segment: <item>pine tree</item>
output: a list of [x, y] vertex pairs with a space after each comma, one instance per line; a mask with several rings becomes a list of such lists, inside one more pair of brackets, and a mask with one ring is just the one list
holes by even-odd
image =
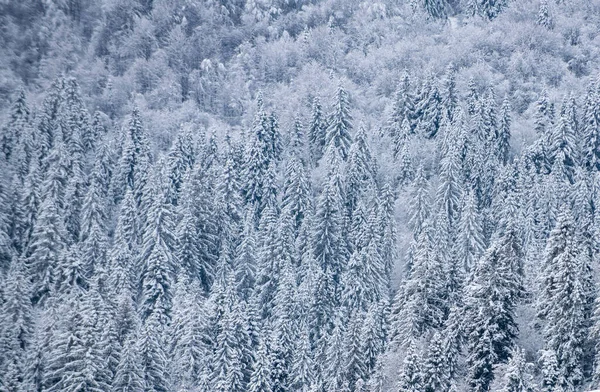
[[0, 360], [0, 371], [3, 375], [0, 379], [0, 388], [9, 391], [17, 391], [19, 386], [24, 380], [27, 353], [32, 340], [33, 330], [32, 326], [33, 322], [32, 312], [25, 260], [21, 258], [15, 258], [12, 262], [6, 278], [6, 287], [3, 291], [4, 302], [2, 306], [2, 317], [0, 317]]
[[531, 375], [527, 372], [527, 363], [525, 362], [525, 358], [523, 350], [517, 347], [513, 351], [510, 359], [506, 367], [503, 379], [501, 392], [529, 392], [533, 391], [533, 387], [531, 379]]
[[293, 155], [287, 163], [285, 174], [285, 179], [283, 187], [281, 208], [290, 212], [295, 223], [295, 230], [299, 229], [305, 217], [312, 209], [310, 184], [308, 180], [305, 168], [300, 159]]
[[96, 293], [79, 291], [75, 291], [67, 295], [67, 299], [58, 310], [67, 316], [59, 320], [55, 337], [50, 344], [50, 354], [48, 358], [48, 368], [45, 374], [48, 384], [48, 391], [63, 390], [84, 390], [96, 392], [108, 390], [108, 385], [104, 382], [106, 367], [99, 342], [100, 329], [98, 323], [98, 306], [95, 302]]
[[271, 377], [272, 355], [269, 351], [268, 345], [262, 339], [257, 350], [256, 358], [251, 378], [248, 387], [248, 392], [272, 392], [271, 386], [272, 382]]
[[171, 204], [168, 199], [168, 189], [162, 178], [163, 171], [159, 165], [154, 181], [155, 193], [153, 202], [148, 212], [147, 225], [144, 231], [143, 246], [141, 257], [142, 264], [140, 313], [143, 321], [155, 313], [161, 325], [166, 325], [170, 317], [172, 302], [172, 291], [173, 271], [176, 264], [174, 260], [174, 251], [177, 245], [177, 240], [175, 236], [174, 217]]
[[511, 133], [510, 129], [511, 125], [511, 107], [507, 96], [505, 97], [502, 104], [500, 114], [500, 123], [498, 127], [498, 134], [495, 141], [496, 146], [495, 149], [499, 161], [504, 165], [508, 163], [510, 155], [510, 143]]
[[465, 274], [468, 274], [477, 263], [478, 259], [483, 253], [485, 249], [485, 242], [483, 230], [481, 223], [481, 218], [479, 213], [475, 194], [471, 191], [467, 196], [462, 209], [458, 235], [457, 250], [457, 255], [462, 262]]
[[257, 111], [247, 140], [242, 177], [244, 181], [242, 188], [246, 203], [253, 205], [260, 213], [266, 191], [265, 188], [265, 181], [270, 164], [276, 162], [275, 150], [273, 151], [272, 128], [271, 118], [266, 113], [263, 105], [262, 94], [259, 94], [257, 101]]
[[548, 97], [546, 89], [543, 89], [536, 103], [535, 124], [535, 129], [538, 137], [546, 137], [549, 131], [550, 131], [549, 127], [553, 120], [551, 117], [551, 104]]
[[365, 130], [361, 127], [356, 134], [349, 151], [346, 167], [345, 180], [346, 189], [345, 187], [346, 206], [349, 216], [352, 217], [352, 214], [360, 198], [363, 197], [369, 188], [375, 188], [375, 163], [366, 140]]
[[102, 196], [101, 185], [97, 179], [98, 175], [93, 173], [92, 179], [87, 191], [82, 209], [80, 237], [81, 249], [86, 276], [91, 276], [94, 271], [97, 272], [107, 267], [108, 238], [106, 224], [106, 209], [104, 205], [105, 200]]
[[575, 105], [571, 99], [564, 99], [561, 110], [561, 114], [557, 124], [552, 132], [550, 141], [551, 145], [550, 150], [553, 161], [559, 160], [559, 163], [563, 165], [565, 174], [569, 181], [573, 181], [574, 166], [579, 163], [579, 158], [577, 154], [578, 149], [576, 144], [577, 124], [573, 119], [574, 115]]
[[401, 369], [398, 385], [399, 390], [403, 392], [415, 392], [422, 391], [423, 385], [421, 368], [420, 359], [416, 350], [416, 345], [414, 341], [409, 344]]
[[544, 333], [547, 349], [556, 353], [558, 376], [557, 384], [562, 388], [576, 388], [583, 380], [583, 369], [584, 349], [586, 345], [587, 327], [590, 317], [588, 303], [588, 288], [585, 282], [588, 268], [586, 259], [580, 249], [581, 245], [575, 233], [575, 226], [570, 211], [563, 207], [556, 224], [549, 237], [545, 252], [544, 261], [542, 291], [540, 303], [540, 315], [547, 323]]
[[138, 206], [141, 204], [141, 199], [148, 180], [147, 173], [150, 168], [151, 156], [148, 137], [141, 121], [139, 109], [134, 106], [128, 126], [124, 130], [121, 142], [123, 143], [121, 156], [119, 160], [115, 176], [115, 180], [112, 184], [115, 203], [120, 202], [128, 188], [133, 191], [136, 202]]
[[245, 376], [243, 372], [243, 352], [244, 336], [239, 333], [243, 331], [240, 324], [243, 322], [240, 311], [241, 305], [236, 293], [233, 276], [230, 272], [227, 277], [227, 283], [225, 295], [226, 302], [220, 322], [220, 330], [217, 336], [213, 360], [214, 365], [212, 380], [213, 390], [220, 392], [230, 392], [243, 391], [245, 387]]
[[583, 116], [582, 133], [583, 140], [582, 151], [582, 157], [584, 165], [588, 170], [600, 170], [600, 108], [597, 103], [598, 99], [598, 95], [593, 85], [588, 88], [588, 92], [586, 96]]
[[487, 391], [494, 378], [493, 367], [497, 362], [503, 362], [508, 359], [516, 337], [518, 333], [518, 329], [515, 319], [515, 308], [523, 294], [523, 257], [519, 239], [516, 235], [513, 224], [509, 222], [507, 227], [492, 244], [483, 256], [475, 270], [474, 275], [467, 292], [468, 298], [467, 302], [472, 322], [469, 330], [468, 347], [469, 383], [474, 390], [481, 391]]
[[275, 318], [274, 325], [272, 350], [273, 356], [271, 375], [273, 381], [272, 390], [281, 392], [289, 390], [290, 386], [293, 381], [291, 373], [297, 338], [297, 308], [295, 296], [296, 290], [296, 278], [292, 269], [292, 265], [289, 262], [284, 265], [274, 302], [273, 314]]
[[365, 355], [361, 339], [362, 335], [362, 324], [364, 320], [363, 313], [362, 311], [357, 311], [349, 316], [349, 326], [346, 332], [344, 342], [344, 352], [345, 356], [344, 365], [344, 370], [345, 378], [348, 382], [348, 387], [352, 390], [356, 390], [359, 381], [367, 379], [368, 375], [366, 366]]
[[34, 304], [45, 300], [50, 293], [55, 278], [54, 274], [67, 243], [67, 237], [62, 214], [62, 198], [64, 190], [64, 181], [66, 174], [61, 159], [62, 154], [60, 146], [56, 146], [49, 159], [53, 162], [51, 166], [51, 171], [42, 186], [42, 201], [40, 207], [40, 212], [32, 231], [28, 252], [29, 256], [28, 262], [33, 283], [32, 299]]
[[181, 387], [196, 385], [198, 375], [203, 366], [207, 366], [208, 348], [205, 343], [203, 335], [205, 321], [203, 317], [201, 304], [198, 300], [201, 292], [197, 281], [189, 281], [185, 276], [177, 282], [173, 304], [173, 317], [170, 326], [170, 332], [171, 346], [170, 355], [173, 359], [171, 371], [174, 381]]
[[538, 13], [537, 24], [542, 26], [551, 31], [554, 27], [554, 22], [552, 16], [550, 12], [549, 7], [547, 0], [541, 0], [540, 5], [539, 11]]
[[21, 89], [17, 92], [16, 97], [12, 105], [10, 112], [10, 117], [8, 122], [2, 129], [2, 136], [0, 137], [1, 149], [4, 158], [8, 161], [11, 159], [11, 155], [17, 150], [18, 145], [29, 131], [30, 121], [30, 111], [27, 104], [24, 90]]
[[325, 143], [326, 149], [335, 148], [340, 156], [343, 160], [347, 159], [349, 150], [352, 140], [351, 134], [352, 128], [352, 117], [350, 114], [350, 107], [348, 94], [344, 87], [340, 84], [337, 89], [334, 97], [331, 111], [328, 117]]
[[456, 88], [456, 74], [457, 70], [455, 65], [451, 63], [447, 66], [446, 71], [445, 77], [443, 83], [443, 93], [442, 104], [444, 108], [444, 116], [449, 122], [453, 122], [455, 117], [455, 111], [458, 106], [458, 94]]
[[467, 106], [467, 113], [471, 116], [475, 115], [477, 108], [477, 103], [479, 100], [479, 95], [477, 86], [475, 80], [471, 77], [468, 82]]
[[39, 157], [42, 163], [47, 156], [54, 145], [55, 138], [62, 139], [61, 126], [59, 119], [59, 112], [64, 102], [62, 95], [65, 85], [64, 79], [60, 78], [53, 82], [46, 96], [42, 105], [42, 110], [39, 116], [38, 129], [38, 136], [40, 152]]
[[121, 357], [112, 382], [110, 390], [112, 392], [131, 392], [144, 390], [145, 386], [144, 381], [144, 377], [141, 366], [141, 357], [137, 350], [137, 338], [135, 334], [132, 334], [124, 343]]
[[394, 95], [391, 114], [387, 124], [388, 132], [391, 138], [397, 147], [407, 139], [414, 131], [412, 123], [414, 116], [414, 99], [411, 93], [411, 82], [409, 74], [405, 71], [402, 76]]
[[312, 103], [312, 112], [308, 132], [308, 137], [313, 164], [315, 164], [322, 156], [324, 152], [326, 139], [326, 131], [327, 125], [322, 111], [322, 107], [318, 97], [314, 97]]
[[423, 364], [423, 380], [424, 390], [428, 392], [441, 391], [448, 391], [450, 384], [450, 377], [449, 370], [446, 365], [444, 356], [443, 337], [437, 330], [429, 343], [427, 354]]
[[411, 203], [411, 215], [409, 220], [409, 224], [415, 237], [421, 232], [424, 222], [431, 216], [431, 204], [429, 190], [429, 183], [425, 175], [423, 167], [419, 165], [414, 182]]
[[460, 217], [460, 202], [463, 193], [460, 169], [459, 157], [456, 151], [450, 150], [447, 156], [443, 158], [440, 164], [440, 181], [437, 193], [437, 201], [443, 214], [447, 219], [450, 232], [448, 234], [452, 236], [457, 223]]
[[317, 202], [316, 211], [313, 223], [314, 227], [312, 236], [313, 250], [313, 255], [325, 273], [331, 274], [335, 287], [339, 284], [344, 267], [345, 269], [347, 246], [343, 234], [343, 199], [339, 183], [339, 161], [334, 160], [328, 181]]
[[[169, 391], [170, 376], [168, 369], [164, 338], [164, 329], [160, 314], [156, 313], [152, 313], [145, 322], [139, 334], [135, 350], [138, 356], [138, 361], [143, 379], [143, 390], [155, 392], [165, 392]], [[131, 382], [137, 382], [137, 378], [134, 381], [133, 376]], [[131, 371], [135, 371], [134, 367]]]
[[300, 333], [298, 345], [294, 353], [294, 358], [292, 364], [291, 377], [292, 381], [291, 386], [294, 390], [303, 391], [309, 391], [315, 377], [314, 372], [314, 364], [308, 326], [304, 323], [304, 327], [300, 327]]
[[444, 271], [442, 263], [432, 246], [432, 229], [426, 226], [416, 239], [416, 246], [409, 275], [396, 299], [396, 306], [399, 310], [395, 324], [395, 329], [398, 334], [397, 341], [403, 345], [413, 339], [421, 336], [432, 329], [440, 327], [446, 314], [447, 308], [445, 280]]
[[[442, 101], [437, 85], [434, 79], [434, 75], [429, 75], [425, 80], [421, 88], [420, 95], [416, 105], [416, 113], [418, 120], [417, 130], [426, 138], [434, 138], [441, 126], [443, 112]], [[440, 2], [437, 0], [426, 0], [426, 2], [430, 2], [434, 6]]]
[[195, 145], [195, 141], [189, 128], [180, 131], [172, 145], [167, 158], [167, 169], [169, 193], [170, 202], [177, 207], [185, 177], [187, 171], [191, 170], [194, 165], [196, 156]]

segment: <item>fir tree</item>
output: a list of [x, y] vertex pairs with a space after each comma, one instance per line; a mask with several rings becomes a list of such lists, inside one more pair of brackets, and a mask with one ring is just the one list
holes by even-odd
[[533, 387], [531, 377], [527, 370], [527, 363], [525, 362], [525, 358], [523, 350], [517, 347], [513, 351], [504, 373], [501, 392], [529, 392], [533, 391]]
[[542, 26], [549, 30], [552, 30], [554, 26], [554, 22], [551, 14], [549, 8], [548, 2], [545, 0], [541, 0], [540, 5], [539, 11], [538, 13], [537, 24]]
[[326, 132], [325, 145], [327, 149], [331, 148], [335, 148], [343, 160], [347, 159], [349, 150], [352, 140], [351, 134], [352, 126], [352, 117], [350, 114], [350, 107], [348, 93], [342, 85], [338, 85], [333, 101], [332, 108], [327, 121], [328, 125]]
[[448, 391], [450, 384], [450, 375], [444, 359], [443, 337], [437, 330], [429, 343], [427, 354], [423, 364], [423, 380], [424, 390], [428, 392], [439, 391]]
[[292, 215], [294, 221], [295, 230], [298, 230], [305, 217], [312, 209], [310, 184], [308, 180], [305, 168], [300, 159], [293, 155], [286, 166], [285, 175], [285, 179], [283, 187], [281, 206], [282, 210], [288, 210]]
[[[414, 99], [411, 93], [411, 82], [409, 74], [405, 71], [402, 76], [393, 98], [392, 111], [387, 123], [388, 132], [396, 147], [405, 142], [406, 140], [413, 132], [412, 120], [414, 116]], [[399, 148], [396, 149], [398, 152]]]
[[154, 181], [155, 193], [155, 198], [148, 213], [147, 226], [144, 231], [142, 256], [141, 254], [142, 267], [141, 284], [142, 282], [140, 309], [141, 316], [144, 321], [153, 314], [157, 315], [157, 320], [165, 326], [169, 320], [172, 303], [172, 291], [173, 271], [175, 263], [174, 258], [174, 253], [177, 243], [174, 231], [174, 215], [168, 199], [168, 189], [161, 178], [162, 171], [160, 166]]
[[[434, 80], [434, 76], [430, 75], [425, 80], [421, 88], [420, 95], [416, 105], [416, 113], [418, 120], [417, 130], [426, 138], [433, 138], [437, 133], [441, 125], [443, 112], [442, 101], [437, 85]], [[439, 0], [430, 0], [431, 5], [439, 4]]]
[[582, 151], [582, 157], [584, 166], [589, 170], [600, 170], [600, 108], [597, 103], [598, 99], [598, 95], [593, 86], [590, 86], [586, 96], [583, 116], [582, 133], [583, 140]]
[[[145, 322], [141, 330], [138, 335], [138, 339], [135, 350], [138, 356], [138, 362], [141, 370], [143, 386], [143, 390], [157, 392], [165, 392], [169, 391], [170, 377], [168, 370], [164, 338], [164, 329], [160, 314], [156, 313], [152, 313]], [[131, 375], [132, 380], [128, 382], [138, 382], [137, 378], [134, 380], [135, 375]], [[134, 367], [131, 371], [135, 371]]]
[[422, 391], [423, 385], [422, 374], [421, 370], [420, 359], [416, 350], [416, 344], [412, 341], [408, 346], [408, 348], [401, 369], [398, 384], [399, 390], [403, 392], [415, 392]]
[[472, 323], [469, 330], [468, 347], [469, 383], [474, 390], [481, 391], [487, 391], [494, 378], [493, 367], [496, 363], [506, 361], [509, 356], [518, 332], [518, 328], [515, 319], [515, 308], [523, 294], [523, 282], [522, 251], [520, 247], [520, 240], [516, 237], [513, 227], [510, 222], [508, 228], [499, 236], [482, 257], [474, 272], [474, 276], [468, 288], [468, 307], [471, 313]]
[[540, 306], [540, 316], [548, 322], [544, 332], [547, 349], [556, 353], [558, 377], [557, 384], [563, 388], [576, 388], [583, 380], [583, 363], [587, 332], [587, 327], [590, 317], [588, 303], [588, 288], [585, 282], [588, 268], [586, 259], [580, 250], [580, 244], [576, 235], [572, 216], [567, 209], [563, 208], [559, 216], [555, 227], [551, 233], [545, 250], [542, 290]]
[[322, 111], [322, 107], [319, 98], [315, 97], [312, 102], [312, 113], [308, 131], [308, 137], [313, 163], [316, 163], [322, 156], [324, 152], [326, 140], [326, 131], [327, 125]]
[[133, 333], [124, 343], [119, 363], [112, 381], [110, 391], [113, 392], [131, 392], [144, 390], [145, 386], [144, 381], [144, 376], [142, 372], [140, 361], [141, 361], [140, 355], [137, 350], [137, 337]]

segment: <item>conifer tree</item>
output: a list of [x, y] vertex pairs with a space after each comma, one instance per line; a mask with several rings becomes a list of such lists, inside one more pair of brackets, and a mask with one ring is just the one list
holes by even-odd
[[362, 326], [364, 319], [364, 313], [361, 311], [355, 311], [349, 318], [349, 326], [346, 332], [344, 342], [344, 353], [345, 357], [344, 364], [344, 373], [350, 390], [357, 390], [357, 384], [361, 381], [367, 379], [368, 375], [366, 365], [366, 359], [363, 345], [361, 340], [362, 334]]
[[317, 162], [322, 156], [325, 148], [326, 136], [326, 130], [327, 126], [322, 107], [319, 97], [314, 97], [312, 101], [312, 111], [308, 131], [308, 138], [313, 164]]
[[433, 336], [429, 344], [426, 357], [423, 364], [423, 380], [424, 390], [428, 392], [439, 391], [447, 391], [450, 386], [450, 379], [449, 370], [445, 362], [443, 343], [443, 338], [439, 331], [436, 331]]
[[271, 383], [272, 385], [271, 375], [272, 355], [269, 351], [268, 346], [262, 339], [257, 349], [256, 358], [251, 378], [248, 387], [248, 392], [272, 392]]
[[511, 107], [507, 96], [505, 97], [502, 104], [500, 112], [500, 122], [498, 128], [498, 134], [496, 140], [496, 153], [499, 161], [504, 165], [508, 163], [510, 155], [511, 121]]
[[405, 392], [415, 392], [422, 391], [423, 385], [422, 375], [419, 355], [416, 350], [416, 345], [413, 340], [409, 345], [401, 369], [398, 384], [399, 390]]
[[471, 191], [467, 196], [462, 209], [458, 235], [457, 250], [457, 256], [462, 262], [464, 272], [468, 274], [477, 263], [479, 258], [485, 249], [485, 242], [483, 230], [481, 223], [481, 218], [479, 213], [475, 194]]
[[198, 375], [203, 366], [207, 366], [208, 349], [203, 338], [203, 331], [205, 327], [202, 312], [202, 306], [198, 301], [200, 290], [197, 281], [189, 281], [186, 276], [177, 281], [173, 303], [173, 317], [170, 327], [171, 348], [170, 353], [173, 359], [171, 370], [173, 381], [181, 387], [196, 385]]
[[328, 117], [325, 142], [326, 149], [335, 148], [340, 156], [343, 160], [347, 159], [349, 150], [352, 140], [351, 134], [352, 128], [352, 117], [350, 113], [350, 106], [348, 94], [344, 87], [340, 84], [337, 88], [330, 113]]
[[598, 95], [595, 90], [595, 86], [591, 85], [588, 89], [585, 101], [584, 108], [582, 130], [583, 143], [582, 148], [582, 157], [584, 166], [589, 170], [600, 170], [600, 108], [598, 104]]
[[540, 304], [540, 315], [547, 323], [544, 332], [547, 350], [554, 352], [556, 356], [558, 376], [557, 384], [562, 388], [575, 388], [582, 383], [584, 377], [583, 370], [584, 350], [586, 345], [587, 329], [590, 317], [587, 297], [589, 289], [585, 283], [588, 269], [587, 260], [582, 253], [570, 211], [563, 207], [558, 218], [555, 228], [551, 232], [545, 251], [542, 290]]
[[504, 362], [508, 359], [516, 337], [518, 333], [518, 329], [515, 319], [515, 308], [523, 294], [523, 257], [519, 239], [516, 235], [513, 224], [509, 222], [505, 230], [492, 244], [482, 257], [474, 272], [473, 278], [467, 290], [468, 299], [467, 303], [471, 313], [472, 323], [469, 330], [468, 347], [469, 383], [474, 390], [481, 391], [487, 391], [494, 378], [493, 367], [497, 362]]
[[541, 0], [538, 14], [537, 23], [542, 26], [549, 30], [552, 30], [554, 26], [554, 22], [552, 16], [550, 12], [549, 7], [547, 0]]
[[[439, 92], [437, 84], [435, 83], [433, 75], [429, 75], [425, 80], [421, 88], [420, 94], [416, 106], [416, 113], [418, 120], [417, 130], [426, 138], [433, 138], [437, 133], [440, 128], [443, 117], [442, 99]], [[441, 3], [437, 0], [426, 0], [426, 5], [428, 2], [433, 5]]]
[[361, 126], [356, 134], [349, 151], [346, 168], [345, 179], [346, 190], [345, 188], [346, 205], [350, 218], [358, 201], [365, 193], [369, 187], [375, 187], [375, 164], [368, 146], [365, 131]]
[[110, 390], [112, 392], [131, 392], [144, 390], [144, 376], [142, 372], [140, 361], [141, 361], [140, 355], [137, 350], [137, 336], [133, 333], [124, 343], [123, 348], [118, 366], [117, 366]]
[[424, 222], [431, 216], [431, 204], [429, 190], [429, 183], [425, 175], [424, 168], [421, 165], [417, 170], [413, 186], [411, 202], [411, 214], [409, 224], [415, 237], [421, 232]]
[[557, 124], [554, 128], [550, 140], [550, 147], [551, 155], [554, 161], [558, 160], [563, 167], [564, 173], [568, 180], [572, 182], [575, 165], [579, 163], [578, 151], [576, 143], [577, 124], [574, 121], [572, 113], [575, 109], [573, 102], [565, 98], [562, 105], [560, 117]]
[[347, 245], [343, 236], [343, 199], [339, 183], [339, 161], [334, 159], [328, 181], [320, 196], [317, 201], [315, 217], [313, 223], [314, 227], [312, 236], [313, 250], [313, 255], [325, 273], [330, 274], [336, 287], [339, 284], [346, 262]]
[[443, 83], [443, 93], [442, 104], [444, 108], [444, 115], [446, 119], [451, 122], [455, 119], [454, 113], [458, 105], [458, 95], [456, 87], [456, 69], [455, 65], [451, 63], [447, 66], [445, 75]]
[[311, 386], [315, 379], [314, 364], [308, 327], [305, 323], [300, 328], [300, 333], [299, 340], [296, 351], [295, 349], [292, 365], [291, 377], [292, 381], [291, 385], [294, 390], [303, 391], [309, 391]]
[[[168, 369], [165, 343], [164, 338], [164, 327], [161, 319], [161, 315], [156, 312], [149, 315], [148, 319], [144, 323], [141, 330], [138, 334], [138, 339], [135, 350], [138, 356], [138, 361], [143, 379], [143, 389], [148, 391], [159, 392], [169, 392], [170, 376]], [[137, 382], [137, 380], [133, 380], [134, 375], [131, 380]], [[131, 371], [135, 371], [134, 367]]]
[[527, 370], [527, 363], [525, 362], [525, 358], [523, 350], [517, 347], [513, 351], [504, 373], [501, 392], [529, 392], [533, 391], [533, 387], [531, 377]]
[[432, 229], [427, 227], [417, 236], [416, 247], [409, 276], [400, 292], [398, 293], [396, 301], [399, 308], [396, 324], [399, 343], [404, 344], [414, 338], [418, 338], [433, 328], [437, 328], [441, 326], [447, 310], [444, 270], [440, 259], [432, 247]]
[[294, 221], [295, 230], [298, 230], [305, 217], [310, 211], [312, 207], [311, 198], [311, 191], [305, 168], [300, 159], [293, 155], [288, 162], [285, 172], [285, 179], [283, 187], [282, 196], [281, 208], [290, 212]]
[[140, 205], [143, 192], [148, 180], [147, 173], [150, 168], [151, 157], [148, 137], [141, 121], [139, 109], [134, 106], [128, 126], [124, 128], [123, 134], [121, 142], [123, 143], [121, 156], [119, 160], [113, 184], [113, 195], [116, 204], [121, 201], [127, 189], [131, 189], [134, 193], [135, 200], [138, 206]]
[[395, 146], [399, 146], [400, 142], [405, 142], [408, 137], [414, 132], [412, 121], [414, 117], [414, 99], [411, 93], [411, 84], [410, 75], [405, 71], [402, 76], [393, 98], [392, 111], [387, 126], [389, 135], [394, 142]]
[[194, 165], [196, 157], [195, 142], [190, 129], [185, 129], [180, 131], [172, 145], [167, 158], [167, 169], [169, 193], [169, 197], [170, 201], [173, 205], [177, 206], [187, 171], [191, 170]]
[[170, 317], [172, 302], [173, 269], [176, 264], [174, 260], [174, 251], [177, 245], [177, 240], [175, 236], [174, 215], [171, 204], [168, 199], [168, 189], [161, 175], [163, 171], [159, 165], [154, 181], [155, 197], [148, 213], [147, 224], [144, 230], [143, 247], [141, 258], [142, 263], [140, 313], [143, 320], [156, 313], [156, 320], [163, 325], [167, 324]]

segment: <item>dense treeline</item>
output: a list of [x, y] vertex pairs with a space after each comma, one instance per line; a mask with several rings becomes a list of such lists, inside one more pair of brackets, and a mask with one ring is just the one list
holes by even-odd
[[600, 304], [597, 293], [600, 244], [600, 82], [588, 77], [597, 72], [599, 11], [595, 2], [411, 1], [163, 0], [25, 1], [0, 3], [0, 252], [0, 391], [377, 391], [578, 391], [600, 387]]
[[[598, 170], [600, 166], [600, 101], [595, 83], [581, 103], [567, 96], [557, 110], [544, 94], [537, 104], [536, 129], [538, 140], [517, 157], [510, 146], [511, 112], [509, 100], [499, 103], [492, 89], [482, 96], [456, 91], [452, 66], [440, 81], [430, 77], [417, 84], [406, 74], [399, 85], [388, 124], [378, 137], [390, 141], [398, 170], [391, 177], [381, 174], [364, 129], [353, 125], [350, 96], [340, 84], [327, 110], [315, 98], [310, 119], [297, 118], [289, 132], [280, 131], [276, 114], [268, 112], [261, 93], [257, 95], [255, 121], [239, 140], [228, 137], [221, 142], [197, 129], [182, 128], [167, 152], [154, 155], [137, 107], [119, 133], [103, 126], [98, 114], [89, 114], [73, 78], [56, 80], [34, 117], [23, 92], [17, 93], [9, 121], [2, 129], [2, 352], [2, 383], [4, 390], [157, 390], [255, 391], [292, 390], [449, 390], [453, 388], [486, 391], [496, 381], [512, 392], [537, 379], [543, 390], [573, 390], [593, 378], [596, 336], [594, 264], [598, 253]], [[406, 274], [400, 286], [391, 286], [391, 275], [398, 256], [395, 202], [401, 193], [411, 194], [409, 226], [412, 236], [406, 258]], [[527, 366], [519, 341], [518, 311], [537, 312], [534, 329], [544, 342], [542, 351], [526, 353], [540, 358], [535, 370]], [[421, 163], [407, 153], [414, 143], [435, 145], [436, 156]], [[386, 366], [398, 366], [399, 374], [390, 381]], [[404, 357], [401, 367], [388, 358], [400, 354]], [[320, 180], [310, 175], [321, 168], [327, 174]]]

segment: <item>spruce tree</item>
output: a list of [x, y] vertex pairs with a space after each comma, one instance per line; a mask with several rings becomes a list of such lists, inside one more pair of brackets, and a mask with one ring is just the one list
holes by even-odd
[[142, 263], [140, 313], [143, 321], [155, 313], [157, 319], [162, 325], [166, 325], [170, 318], [172, 302], [173, 271], [176, 264], [174, 260], [174, 254], [177, 244], [175, 234], [173, 206], [168, 199], [168, 189], [161, 175], [164, 171], [158, 166], [154, 181], [154, 199], [148, 212], [147, 225], [144, 230], [143, 245], [141, 256]]
[[544, 332], [546, 348], [556, 354], [558, 377], [557, 384], [562, 388], [575, 388], [583, 382], [584, 376], [584, 359], [587, 336], [587, 327], [591, 316], [588, 305], [588, 285], [586, 284], [588, 265], [581, 248], [571, 213], [567, 208], [563, 207], [558, 218], [555, 228], [551, 232], [546, 248], [544, 259], [542, 290], [540, 304], [540, 315], [547, 323]]
[[506, 367], [503, 378], [501, 392], [529, 392], [533, 391], [534, 385], [532, 385], [532, 378], [528, 371], [524, 353], [522, 349], [516, 347], [513, 351], [510, 359]]
[[584, 166], [589, 170], [600, 170], [600, 107], [598, 104], [598, 94], [595, 89], [595, 86], [591, 85], [588, 89], [584, 105], [583, 121], [582, 128], [583, 145], [582, 146], [582, 158]]
[[429, 344], [426, 357], [423, 364], [423, 380], [424, 390], [428, 392], [441, 391], [448, 391], [450, 384], [450, 377], [449, 370], [445, 362], [443, 342], [444, 340], [440, 332], [436, 331], [433, 336]]
[[508, 359], [516, 337], [518, 333], [518, 329], [515, 318], [515, 309], [523, 295], [523, 257], [519, 239], [516, 235], [513, 224], [509, 222], [507, 226], [482, 257], [474, 272], [474, 276], [467, 289], [467, 304], [472, 322], [469, 328], [468, 347], [469, 383], [474, 390], [481, 391], [487, 391], [494, 378], [493, 366]]
[[413, 340], [409, 345], [403, 361], [398, 382], [398, 389], [403, 392], [418, 392], [423, 390], [423, 384], [421, 366], [419, 355], [418, 355], [415, 342]]
[[409, 74], [405, 71], [400, 80], [393, 98], [392, 109], [387, 125], [389, 135], [394, 142], [396, 146], [405, 141], [413, 132], [413, 128], [412, 121], [414, 117], [414, 99], [411, 93], [411, 82]]
[[[138, 356], [137, 362], [139, 364], [143, 380], [143, 390], [155, 392], [165, 392], [169, 391], [170, 377], [168, 370], [167, 358], [164, 337], [164, 327], [160, 315], [156, 312], [149, 315], [138, 334], [138, 340], [136, 344], [135, 350]], [[132, 379], [130, 382], [138, 382], [137, 379], [134, 380], [135, 375], [131, 375]], [[133, 367], [131, 371], [135, 372], [137, 370]]]
[[325, 142], [326, 149], [335, 148], [340, 156], [343, 160], [347, 159], [350, 146], [352, 139], [351, 135], [352, 127], [352, 117], [350, 113], [350, 106], [348, 94], [344, 87], [340, 84], [337, 88], [330, 113], [328, 117]]
[[322, 156], [324, 152], [326, 139], [326, 129], [327, 127], [319, 97], [314, 97], [312, 103], [312, 111], [308, 131], [308, 137], [313, 164], [315, 164]]

